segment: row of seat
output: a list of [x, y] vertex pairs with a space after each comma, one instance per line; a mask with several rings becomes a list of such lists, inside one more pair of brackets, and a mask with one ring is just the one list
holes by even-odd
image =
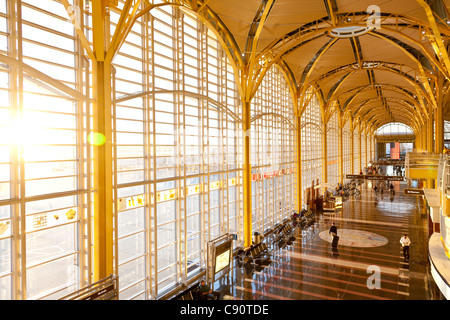
[[270, 252], [268, 246], [265, 242], [262, 242], [255, 245], [252, 245], [248, 248], [239, 250], [237, 255], [236, 256], [239, 262], [252, 264], [254, 265], [261, 261], [262, 261], [266, 260], [270, 258]]
[[199, 300], [201, 295], [200, 294], [199, 286], [200, 284], [199, 283], [195, 283], [189, 287], [172, 298], [169, 300]]

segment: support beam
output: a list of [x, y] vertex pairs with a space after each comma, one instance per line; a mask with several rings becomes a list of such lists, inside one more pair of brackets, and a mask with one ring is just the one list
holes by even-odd
[[444, 111], [446, 107], [446, 104], [448, 100], [448, 89], [445, 87], [449, 85], [448, 84], [443, 77], [444, 76], [440, 74], [437, 85], [438, 99], [437, 107], [434, 111], [435, 139], [435, 146], [434, 151], [437, 153], [442, 153], [444, 146]]
[[341, 110], [337, 110], [338, 114], [338, 147], [339, 167], [339, 180], [341, 184], [343, 184], [344, 176], [345, 175], [344, 171], [344, 167], [343, 146], [343, 116]]
[[80, 21], [77, 20], [78, 18], [76, 14], [74, 14], [75, 6], [70, 5], [69, 1], [67, 0], [61, 0], [61, 1], [70, 17], [70, 21], [71, 19], [73, 26], [74, 24], [75, 31], [80, 41], [82, 48], [84, 49], [91, 60], [95, 60], [95, 55], [86, 37], [82, 28], [81, 27]]
[[415, 146], [417, 152], [421, 152], [422, 148], [422, 144], [421, 142], [422, 140], [421, 135], [422, 133], [420, 129], [419, 129], [416, 135]]
[[350, 168], [351, 174], [355, 174], [354, 169], [354, 131], [355, 130], [354, 125], [354, 119], [352, 118], [349, 119], [350, 123], [350, 131], [351, 135], [350, 144], [350, 149], [351, 159]]
[[427, 152], [427, 139], [428, 127], [428, 123], [426, 122], [422, 127], [422, 142], [421, 140], [422, 146], [422, 150], [423, 152]]
[[325, 184], [328, 182], [328, 158], [327, 133], [327, 124], [324, 122], [322, 122], [322, 131], [323, 137], [322, 142], [323, 162], [323, 179], [322, 183]]
[[434, 152], [434, 124], [433, 122], [434, 120], [432, 111], [431, 111], [427, 120], [427, 137], [426, 148], [427, 152], [432, 153]]
[[298, 202], [298, 211], [299, 213], [302, 208], [302, 202], [303, 198], [302, 193], [302, 175], [301, 177], [302, 165], [301, 144], [302, 139], [301, 138], [301, 116], [297, 114], [297, 180], [298, 196], [297, 194]]
[[359, 152], [359, 168], [358, 172], [359, 174], [362, 170], [362, 147], [361, 130], [361, 122], [359, 119], [358, 124], [358, 130], [357, 128], [358, 134]]
[[336, 13], [338, 10], [336, 0], [324, 0], [324, 2], [327, 12], [328, 16], [331, 21], [333, 26], [336, 26], [337, 22]]
[[94, 282], [113, 274], [114, 269], [113, 264], [113, 243], [114, 239], [113, 234], [114, 227], [113, 220], [113, 197], [112, 176], [113, 178], [112, 159], [113, 151], [112, 147], [111, 90], [111, 65], [109, 61], [104, 61], [109, 33], [109, 18], [104, 1], [92, 1], [92, 7], [93, 13], [92, 17], [93, 21], [93, 44], [94, 50], [97, 60], [93, 62], [93, 96], [94, 100], [93, 109], [93, 127], [94, 133], [103, 136], [105, 143], [94, 146], [93, 168], [94, 176]]
[[365, 138], [364, 136], [365, 139], [364, 144], [365, 142], [365, 160], [364, 167], [366, 167], [368, 162], [368, 140], [367, 142], [368, 138], [368, 130], [367, 128], [364, 130], [365, 134]]
[[252, 209], [251, 166], [251, 147], [250, 143], [251, 139], [251, 105], [250, 101], [243, 101], [243, 152], [244, 156], [243, 161], [243, 193], [244, 201], [243, 205], [244, 213], [244, 244], [246, 247], [252, 245]]
[[438, 153], [442, 153], [444, 148], [444, 107], [441, 103], [435, 111], [435, 152]]
[[432, 9], [426, 0], [416, 0], [423, 8], [425, 10], [434, 38], [432, 42], [434, 42], [433, 46], [435, 50], [436, 55], [443, 61], [449, 75], [450, 71], [450, 61], [447, 50], [443, 41], [440, 30], [437, 23]]
[[258, 67], [257, 58], [257, 47], [258, 43], [264, 24], [267, 19], [272, 8], [275, 0], [262, 0], [257, 12], [250, 27], [249, 36], [248, 34], [245, 53], [246, 72], [243, 72], [247, 78], [246, 81], [242, 81], [245, 85], [247, 89], [244, 94], [246, 94], [245, 99], [249, 101], [251, 100], [252, 93], [256, 91], [255, 82], [253, 76], [257, 71]]

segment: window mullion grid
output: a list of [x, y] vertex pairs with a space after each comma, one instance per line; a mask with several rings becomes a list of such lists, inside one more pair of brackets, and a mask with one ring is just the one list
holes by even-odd
[[[90, 159], [90, 154], [89, 145], [87, 142], [87, 136], [90, 130], [89, 111], [90, 113], [89, 101], [85, 101], [77, 99], [77, 128], [78, 162], [77, 171], [78, 188], [82, 190], [89, 190], [86, 194], [82, 194], [78, 195], [78, 234], [76, 244], [78, 245], [77, 252], [80, 267], [79, 274], [79, 281], [80, 287], [84, 287], [91, 283], [91, 275], [92, 273], [90, 269], [91, 264], [90, 256], [89, 243], [87, 242], [90, 219], [90, 198], [90, 162], [85, 159]], [[79, 37], [75, 37], [75, 41], [76, 63], [75, 61], [76, 79], [76, 87], [77, 91], [87, 93], [88, 89], [89, 73], [89, 65], [82, 54], [83, 50]], [[84, 25], [84, 16], [80, 16], [80, 26]], [[83, 85], [87, 82], [87, 86]]]
[[[203, 181], [203, 195], [204, 197], [203, 202], [204, 206], [203, 208], [205, 240], [203, 243], [213, 240], [211, 234], [212, 233], [211, 226], [211, 201], [210, 184], [211, 180], [210, 173], [210, 153], [208, 140], [210, 131], [209, 124], [209, 113], [208, 102], [204, 100], [200, 101], [202, 117], [202, 147], [205, 164], [203, 167], [204, 180]], [[201, 67], [200, 72], [200, 94], [204, 96], [209, 96], [208, 79], [208, 50], [207, 33], [203, 26], [202, 29], [199, 33], [200, 42], [199, 43], [201, 49], [199, 53], [200, 57], [200, 63]], [[206, 259], [207, 255], [206, 253], [207, 248], [205, 246], [204, 250]]]
[[[149, 131], [151, 134], [151, 150], [149, 162], [151, 162], [150, 169], [152, 172], [153, 180], [150, 186], [150, 194], [154, 196], [150, 198], [151, 207], [150, 205], [149, 235], [150, 236], [149, 249], [149, 264], [150, 268], [149, 272], [150, 278], [150, 290], [151, 296], [154, 300], [158, 295], [158, 280], [159, 276], [158, 269], [158, 248], [157, 250], [158, 240], [157, 234], [158, 226], [158, 211], [156, 195], [157, 187], [157, 163], [156, 152], [157, 148], [156, 133], [156, 97], [154, 96], [150, 102], [152, 119], [149, 124]], [[155, 78], [155, 57], [154, 22], [155, 18], [152, 16], [148, 22], [149, 34], [150, 38], [147, 43], [149, 43], [148, 51], [150, 51], [149, 55], [151, 58], [149, 68], [149, 88], [154, 90]]]
[[[23, 292], [21, 286], [21, 264], [20, 243], [19, 241], [21, 233], [20, 226], [20, 212], [23, 205], [22, 200], [18, 200], [20, 201], [10, 205], [10, 213], [12, 233], [11, 244], [11, 289], [10, 296], [12, 300], [19, 300]], [[20, 173], [20, 165], [19, 161], [20, 157], [20, 149], [16, 147], [9, 151], [10, 155], [11, 191], [10, 198], [15, 199], [20, 199], [20, 188], [22, 181], [22, 176]], [[16, 36], [17, 32], [16, 27], [15, 0], [8, 0], [7, 5], [7, 20], [9, 33], [8, 42], [9, 54], [15, 58], [18, 58], [19, 54], [17, 46], [18, 42]], [[10, 85], [9, 90], [9, 110], [12, 119], [18, 119], [20, 113], [18, 108], [13, 109], [12, 106], [19, 106], [18, 101], [18, 87], [19, 83], [18, 78], [19, 73], [18, 66], [11, 66], [9, 70], [9, 81]]]
[[[219, 136], [219, 142], [220, 156], [219, 160], [220, 166], [220, 171], [224, 171], [227, 172], [220, 175], [223, 182], [221, 193], [222, 191], [221, 205], [219, 204], [221, 209], [223, 218], [222, 223], [222, 234], [230, 232], [229, 209], [229, 189], [228, 144], [228, 115], [226, 110], [218, 109], [219, 117], [218, 121], [221, 134]], [[219, 95], [218, 100], [223, 105], [227, 105], [226, 98], [227, 91], [226, 86], [226, 57], [222, 50], [218, 50], [218, 62], [219, 78], [218, 82], [219, 90]], [[216, 40], [215, 40], [217, 47], [220, 47]]]
[[[186, 255], [187, 246], [186, 213], [186, 199], [185, 195], [186, 187], [186, 138], [185, 115], [184, 109], [185, 103], [185, 93], [181, 94], [174, 94], [177, 111], [176, 115], [177, 119], [176, 128], [176, 144], [177, 148], [176, 163], [177, 189], [178, 199], [177, 203], [178, 225], [176, 238], [178, 239], [177, 258], [178, 266], [177, 264], [178, 271], [177, 280], [183, 284], [187, 283], [187, 259]], [[185, 81], [184, 54], [184, 16], [180, 10], [175, 10], [175, 26], [174, 30], [176, 39], [175, 52], [177, 68], [175, 74], [175, 89], [184, 92], [185, 88]]]
[[[151, 182], [144, 185], [145, 191], [145, 213], [144, 217], [145, 243], [145, 261], [146, 265], [145, 270], [145, 297], [150, 300], [156, 298], [152, 288], [154, 272], [152, 261], [152, 238], [154, 231], [153, 219], [152, 215], [155, 211], [155, 201], [152, 201], [152, 191], [153, 185]], [[152, 149], [154, 146], [152, 143], [153, 137], [151, 124], [155, 122], [152, 105], [155, 96], [145, 96], [142, 101], [144, 110], [144, 176], [146, 181], [152, 181], [154, 175], [152, 171], [153, 167], [153, 154]], [[143, 91], [152, 91], [152, 73], [150, 69], [153, 61], [152, 54], [150, 51], [152, 47], [151, 42], [154, 38], [150, 35], [149, 26], [151, 23], [150, 15], [143, 15], [141, 25], [142, 35], [141, 39], [142, 47], [142, 54], [143, 60], [142, 65]]]
[[[17, 247], [18, 250], [17, 255], [21, 258], [18, 262], [21, 266], [18, 272], [21, 282], [20, 294], [17, 296], [22, 299], [27, 299], [26, 276], [27, 276], [26, 259], [26, 228], [25, 183], [25, 165], [23, 157], [24, 153], [24, 147], [22, 143], [18, 147], [18, 153], [19, 157], [16, 159], [19, 164], [20, 179], [19, 196], [21, 200], [20, 205], [18, 219], [20, 228], [17, 234], [20, 243], [20, 247]], [[22, 118], [24, 113], [23, 92], [24, 91], [22, 63], [19, 63], [17, 70], [18, 74], [17, 75], [18, 93], [17, 100], [17, 119]], [[17, 18], [17, 52], [16, 56], [19, 61], [23, 63], [23, 58], [22, 45], [23, 41], [22, 36], [22, 5], [21, 1], [17, 1], [17, 10], [16, 14]]]

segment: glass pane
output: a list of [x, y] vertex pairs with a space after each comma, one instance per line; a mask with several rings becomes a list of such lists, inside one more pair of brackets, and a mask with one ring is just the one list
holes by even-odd
[[136, 259], [119, 266], [119, 271], [120, 287], [126, 287], [133, 283], [134, 283], [145, 277], [145, 273], [146, 267], [145, 259], [144, 257]]
[[27, 266], [33, 265], [37, 263], [74, 252], [76, 248], [76, 233], [75, 224], [70, 224], [62, 226], [35, 232], [26, 235], [27, 246], [26, 249]]
[[119, 255], [118, 260], [120, 264], [127, 260], [133, 257], [144, 254], [146, 250], [145, 240], [146, 240], [144, 232], [119, 239]]
[[77, 260], [75, 255], [70, 256], [28, 269], [27, 270], [27, 299], [33, 299], [58, 288], [65, 285], [69, 284], [78, 280], [78, 269]]
[[120, 238], [124, 235], [133, 233], [144, 229], [145, 225], [145, 209], [142, 207], [118, 213], [118, 234]]
[[11, 296], [12, 290], [12, 277], [8, 275], [0, 278], [0, 300], [12, 300], [12, 294]]
[[0, 242], [0, 274], [8, 273], [12, 271], [11, 244], [11, 240], [12, 239], [9, 238], [5, 239], [1, 239]]

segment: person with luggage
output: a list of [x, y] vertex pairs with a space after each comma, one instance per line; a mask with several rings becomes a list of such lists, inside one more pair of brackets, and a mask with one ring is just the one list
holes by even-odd
[[339, 238], [337, 234], [337, 228], [334, 222], [333, 222], [331, 227], [330, 228], [329, 233], [332, 238], [332, 246], [336, 248], [339, 240]]

